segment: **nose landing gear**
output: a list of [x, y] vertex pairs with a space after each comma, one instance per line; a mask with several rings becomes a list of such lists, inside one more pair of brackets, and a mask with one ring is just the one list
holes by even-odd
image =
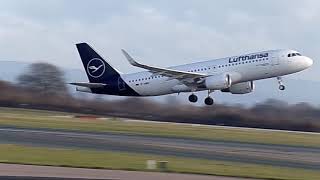
[[279, 88], [279, 90], [283, 90], [281, 91], [285, 90], [285, 86], [284, 85], [280, 85]]
[[283, 85], [282, 78], [281, 77], [277, 77], [278, 82], [279, 86], [279, 90], [283, 91], [284, 89], [285, 91], [285, 85]]

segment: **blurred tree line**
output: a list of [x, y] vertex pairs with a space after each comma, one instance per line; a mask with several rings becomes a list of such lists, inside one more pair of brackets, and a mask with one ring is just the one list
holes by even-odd
[[22, 86], [23, 87], [34, 90], [35, 92], [40, 93], [44, 95], [48, 95], [63, 96], [67, 95], [67, 89], [64, 77], [64, 73], [57, 67], [51, 64], [45, 63], [34, 63], [29, 66], [29, 67], [25, 72], [18, 76], [17, 81], [18, 79], [18, 84]]
[[244, 108], [238, 105], [230, 106], [226, 106], [222, 104], [218, 104], [211, 107], [206, 106], [201, 107], [175, 102], [172, 98], [168, 98], [168, 103], [159, 103], [143, 98], [127, 98], [122, 100], [86, 99], [72, 97], [67, 91], [66, 83], [64, 77], [64, 73], [58, 67], [45, 63], [34, 63], [24, 72], [18, 78], [18, 84], [12, 84], [8, 82], [0, 81], [0, 91], [6, 96], [0, 96], [0, 106], [11, 107], [18, 107], [60, 111], [82, 113], [86, 114], [132, 118], [156, 121], [219, 125], [275, 129], [309, 131], [320, 132], [320, 108], [314, 107], [306, 103], [291, 105], [281, 101], [275, 100], [270, 100], [256, 105], [250, 108]]

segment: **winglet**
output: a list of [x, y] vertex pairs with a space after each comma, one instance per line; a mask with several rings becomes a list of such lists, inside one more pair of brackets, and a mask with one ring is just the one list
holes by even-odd
[[131, 65], [135, 66], [139, 66], [140, 64], [133, 59], [124, 49], [121, 49], [122, 52]]

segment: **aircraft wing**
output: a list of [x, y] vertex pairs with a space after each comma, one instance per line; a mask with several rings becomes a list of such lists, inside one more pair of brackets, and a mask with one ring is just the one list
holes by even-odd
[[165, 68], [156, 67], [143, 64], [139, 63], [132, 58], [126, 51], [122, 49], [122, 51], [124, 55], [131, 65], [145, 69], [146, 69], [155, 74], [156, 75], [161, 75], [165, 76], [170, 77], [168, 80], [176, 79], [182, 81], [184, 84], [195, 83], [199, 82], [202, 78], [209, 76], [205, 74], [204, 74], [189, 72], [176, 70]]
[[107, 84], [99, 83], [92, 83], [82, 82], [79, 82], [75, 83], [69, 83], [69, 84], [83, 87], [94, 88], [102, 88], [106, 86], [107, 86]]

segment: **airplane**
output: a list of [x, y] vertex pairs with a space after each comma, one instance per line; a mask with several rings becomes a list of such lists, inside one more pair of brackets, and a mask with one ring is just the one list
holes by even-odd
[[76, 45], [78, 51], [88, 78], [90, 82], [81, 82], [69, 83], [77, 86], [76, 91], [87, 92], [97, 94], [102, 94], [122, 96], [157, 96], [169, 94], [190, 92], [189, 101], [193, 103], [197, 102], [198, 98], [195, 93], [199, 91], [207, 91], [208, 93], [204, 101], [205, 105], [213, 105], [215, 100], [209, 95], [215, 91], [219, 91], [235, 94], [244, 94], [254, 92], [254, 81], [269, 78], [277, 78], [280, 90], [286, 90], [282, 80], [282, 76], [295, 73], [306, 69], [313, 65], [313, 59], [302, 55], [298, 52], [294, 50], [273, 50], [223, 58], [165, 68], [141, 64], [131, 57], [123, 48], [122, 52], [131, 65], [145, 69], [145, 71], [129, 74], [123, 74], [113, 67], [104, 59], [91, 47], [86, 43], [80, 43]]

